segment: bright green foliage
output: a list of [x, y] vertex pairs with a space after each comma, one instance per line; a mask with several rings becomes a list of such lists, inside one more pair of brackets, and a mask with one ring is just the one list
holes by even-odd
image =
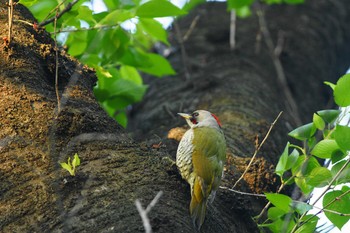
[[229, 10], [234, 9], [238, 9], [246, 6], [250, 6], [254, 1], [255, 0], [227, 0], [228, 8]]
[[136, 16], [147, 18], [163, 17], [168, 16], [178, 16], [186, 14], [186, 11], [180, 9], [171, 3], [167, 1], [163, 0], [151, 0], [147, 2], [146, 2], [138, 7], [136, 11]]
[[[326, 187], [328, 191], [323, 197], [323, 206], [327, 217], [334, 225], [340, 229], [350, 218], [349, 216], [342, 216], [345, 214], [350, 214], [350, 187], [345, 186], [340, 190], [333, 191], [333, 188], [340, 184], [350, 183], [350, 127], [347, 125], [340, 125], [341, 111], [339, 110], [329, 109], [331, 110], [321, 110], [314, 114], [312, 122], [299, 127], [290, 132], [289, 136], [304, 142], [304, 147], [292, 144], [288, 142], [276, 166], [275, 172], [280, 178], [283, 186], [295, 184], [305, 196], [309, 195], [316, 187]], [[286, 232], [298, 232], [302, 233], [307, 232], [315, 232], [318, 220], [318, 216], [307, 214], [314, 207], [310, 204], [294, 201], [289, 197], [279, 194], [266, 194], [266, 197], [274, 206], [268, 210], [268, 219], [259, 227], [266, 227], [273, 232], [278, 232], [282, 229]], [[337, 105], [349, 106], [348, 97], [350, 84], [348, 80], [350, 79], [350, 75], [345, 75], [333, 87]], [[330, 159], [333, 164], [331, 169], [324, 167], [320, 164], [319, 159]]]
[[350, 150], [350, 127], [347, 126], [337, 125], [335, 129], [334, 134], [335, 140], [341, 149], [345, 151]]
[[297, 128], [290, 132], [288, 135], [295, 138], [299, 140], [303, 140], [310, 139], [315, 133], [317, 129], [316, 128], [313, 122], [308, 124], [304, 125]]
[[265, 193], [266, 198], [276, 207], [285, 213], [288, 213], [291, 209], [292, 199], [288, 196], [282, 194], [272, 193]]
[[76, 168], [80, 165], [80, 159], [77, 153], [75, 153], [72, 162], [70, 157], [68, 157], [68, 159], [67, 163], [63, 162], [64, 163], [60, 163], [61, 167], [69, 172], [71, 176], [75, 176], [76, 172]]
[[341, 107], [345, 107], [350, 105], [350, 74], [345, 74], [347, 75], [342, 76], [338, 81], [335, 88], [334, 89], [334, 98], [337, 105]]
[[327, 185], [328, 185], [332, 178], [332, 175], [330, 170], [324, 167], [317, 167], [313, 169], [308, 176], [308, 178], [307, 182], [310, 186], [315, 187], [323, 187]]
[[[175, 16], [186, 14], [185, 10], [180, 9], [167, 0], [155, 0], [145, 1], [133, 0], [125, 1], [103, 0], [107, 10], [96, 14], [91, 8], [89, 0], [80, 0], [57, 21], [56, 32], [61, 36], [64, 30], [65, 39], [61, 42], [67, 46], [69, 54], [76, 57], [83, 63], [95, 69], [98, 79], [98, 83], [94, 90], [98, 100], [107, 112], [123, 126], [127, 124], [126, 109], [132, 104], [141, 100], [148, 86], [143, 85], [143, 81], [139, 73], [141, 71], [159, 77], [176, 74], [166, 59], [158, 54], [150, 53], [149, 50], [155, 42], [159, 42], [170, 45], [167, 39], [167, 32], [154, 17]], [[56, 12], [62, 12], [72, 0], [63, 2], [60, 6], [56, 7], [63, 1], [53, 0], [21, 0], [20, 3], [28, 7], [37, 19], [39, 23], [55, 16]], [[44, 27], [50, 32], [54, 32], [54, 26], [52, 22]], [[124, 22], [135, 25], [135, 30], [123, 27]]]
[[[342, 190], [337, 190], [335, 191], [331, 191], [326, 194], [323, 199], [323, 206], [327, 206], [327, 209], [330, 210], [345, 214], [350, 214], [350, 194], [348, 194], [344, 196], [341, 196], [346, 192]], [[325, 214], [330, 221], [337, 227], [341, 229], [345, 223], [346, 223], [350, 220], [350, 216], [339, 216], [339, 214], [332, 213], [325, 210]]]
[[319, 114], [314, 113], [313, 118], [313, 122], [316, 128], [320, 130], [323, 130], [325, 127], [325, 123], [321, 116], [317, 115]]
[[325, 110], [317, 111], [317, 115], [319, 115], [326, 123], [330, 124], [334, 122], [338, 117], [341, 112], [340, 110], [330, 109], [329, 110]]
[[337, 143], [334, 139], [325, 139], [317, 143], [311, 152], [311, 154], [317, 157], [324, 159], [330, 159], [332, 155], [332, 153], [340, 149]]

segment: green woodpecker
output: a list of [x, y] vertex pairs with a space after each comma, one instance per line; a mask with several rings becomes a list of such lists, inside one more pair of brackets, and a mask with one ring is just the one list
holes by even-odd
[[213, 114], [204, 110], [197, 110], [191, 114], [179, 113], [178, 114], [183, 117], [191, 128], [185, 133], [178, 146], [176, 157], [176, 164], [181, 174], [182, 178], [186, 180], [190, 185], [191, 189], [191, 194], [190, 213], [195, 227], [200, 229], [204, 221], [205, 217], [208, 199], [211, 203], [214, 200], [216, 192], [219, 186], [223, 173], [223, 169], [226, 158], [226, 143], [224, 135], [221, 129], [221, 125], [219, 119]]

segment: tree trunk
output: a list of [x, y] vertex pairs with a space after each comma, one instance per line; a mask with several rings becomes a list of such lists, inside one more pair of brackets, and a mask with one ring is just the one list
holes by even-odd
[[[58, 57], [59, 91], [62, 106], [58, 110], [55, 89], [55, 49], [49, 34], [16, 21], [13, 28], [13, 40], [11, 45], [0, 44], [0, 226], [1, 232], [144, 232], [143, 224], [134, 203], [137, 198], [146, 206], [161, 189], [164, 193], [148, 215], [154, 232], [194, 232], [188, 209], [190, 198], [189, 186], [181, 179], [176, 168], [168, 158], [174, 159], [177, 142], [165, 137], [170, 129], [185, 123], [175, 115], [181, 111], [188, 112], [198, 109], [207, 109], [217, 114], [222, 121], [229, 148], [223, 186], [231, 187], [245, 167], [254, 150], [255, 136], [259, 135], [260, 141], [279, 111], [286, 110], [259, 154], [259, 157], [237, 189], [248, 192], [274, 191], [277, 185], [272, 174], [273, 167], [287, 140], [286, 134], [300, 119], [304, 122], [310, 121], [313, 112], [324, 107], [329, 100], [329, 93], [321, 82], [325, 80], [334, 81], [345, 71], [350, 59], [349, 31], [350, 19], [350, 7], [346, 0], [333, 1], [313, 0], [299, 6], [276, 6], [267, 8], [266, 19], [273, 42], [277, 41], [279, 32], [283, 31], [284, 44], [279, 58], [282, 64], [288, 85], [277, 79], [278, 60], [265, 45], [266, 38], [256, 41], [261, 29], [256, 16], [237, 22], [237, 48], [229, 51], [229, 16], [223, 3], [206, 3], [178, 22], [180, 30], [184, 35], [196, 15], [201, 17], [184, 45], [187, 56], [180, 49], [169, 57], [178, 72], [178, 76], [159, 79], [150, 79], [148, 93], [144, 101], [133, 109], [129, 126], [136, 138], [142, 139], [140, 143], [133, 142], [122, 128], [115, 123], [100, 107], [93, 96], [92, 89], [96, 79], [92, 71], [60, 51]], [[264, 200], [219, 189], [214, 204], [209, 206], [202, 232], [256, 232], [257, 228], [251, 218], [261, 210]], [[65, 162], [77, 152], [82, 162], [74, 178], [60, 167], [59, 162]], [[16, 5], [13, 18], [34, 22], [32, 16], [20, 5]], [[298, 113], [290, 111], [290, 104], [285, 101], [285, 90], [290, 90], [298, 107]], [[7, 36], [7, 17], [4, 7], [0, 19], [0, 37]], [[1, 5], [5, 6], [5, 0], [1, 0]], [[161, 141], [163, 145], [153, 146]], [[174, 38], [179, 34], [171, 33]]]

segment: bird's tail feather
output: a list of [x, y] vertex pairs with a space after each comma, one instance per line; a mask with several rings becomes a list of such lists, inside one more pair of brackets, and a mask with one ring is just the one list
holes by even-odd
[[199, 231], [204, 221], [206, 213], [207, 203], [208, 197], [204, 197], [203, 194], [201, 185], [199, 181], [199, 179], [196, 179], [194, 183], [193, 191], [190, 206], [190, 212], [195, 229], [196, 227]]

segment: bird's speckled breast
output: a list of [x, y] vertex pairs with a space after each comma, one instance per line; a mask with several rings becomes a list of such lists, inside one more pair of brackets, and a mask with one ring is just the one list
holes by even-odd
[[193, 145], [193, 138], [194, 134], [193, 133], [193, 129], [189, 129], [184, 135], [178, 146], [176, 157], [176, 164], [179, 170], [181, 175], [185, 180], [189, 181], [190, 175], [192, 173], [193, 169], [192, 161]]

